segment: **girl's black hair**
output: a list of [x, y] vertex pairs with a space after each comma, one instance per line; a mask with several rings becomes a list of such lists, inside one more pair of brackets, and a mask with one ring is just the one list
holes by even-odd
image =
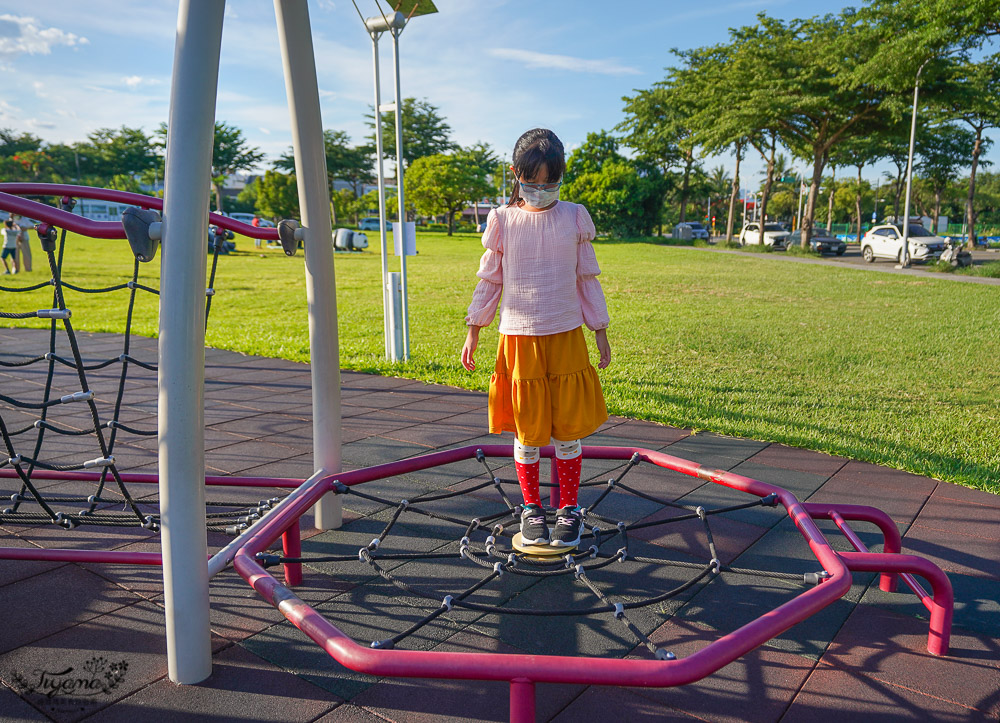
[[562, 179], [565, 169], [565, 157], [563, 144], [551, 130], [536, 128], [523, 133], [515, 144], [512, 159], [512, 165], [516, 173], [508, 206], [520, 206], [524, 203], [519, 194], [519, 178], [536, 178], [538, 172], [544, 164], [546, 171], [546, 178], [539, 182], [554, 183]]

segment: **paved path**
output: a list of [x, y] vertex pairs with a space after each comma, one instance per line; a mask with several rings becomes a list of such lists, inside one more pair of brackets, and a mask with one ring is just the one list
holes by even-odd
[[[947, 280], [965, 283], [988, 285], [1000, 285], [1000, 278], [969, 276], [959, 274], [928, 271], [918, 263], [906, 269], [898, 269], [894, 262], [881, 259], [869, 264], [862, 259], [859, 248], [855, 245], [849, 245], [845, 256], [806, 257], [786, 254], [782, 251], [767, 253], [759, 253], [721, 248], [670, 246], [664, 248], [702, 251], [713, 253], [758, 257], [765, 259], [807, 264], [831, 266], [878, 272]], [[1000, 261], [1000, 250], [975, 250], [974, 255], [976, 265], [992, 261]]]
[[[745, 721], [997, 720], [1000, 710], [1000, 497], [905, 473], [793, 448], [613, 417], [589, 443], [647, 447], [784, 486], [802, 499], [870, 504], [888, 511], [904, 535], [904, 550], [927, 557], [947, 570], [958, 600], [950, 656], [937, 659], [926, 652], [927, 617], [913, 595], [879, 593], [871, 575], [859, 575], [846, 598], [704, 680], [674, 690], [540, 685], [537, 717], [542, 721], [679, 720]], [[202, 685], [178, 688], [167, 681], [160, 569], [104, 565], [0, 561], [0, 720], [80, 720], [455, 721], [507, 720], [507, 684], [424, 680], [374, 679], [344, 670], [264, 603], [230, 570], [212, 580], [213, 676]], [[206, 462], [210, 473], [304, 478], [312, 472], [309, 373], [305, 365], [207, 349]], [[345, 373], [343, 379], [344, 466], [359, 467], [438, 449], [497, 440], [484, 436], [486, 395], [401, 379]], [[402, 644], [420, 649], [587, 654], [610, 645], [621, 656], [631, 648], [612, 621], [594, 620], [571, 626], [458, 614]], [[790, 595], [787, 584], [749, 576], [726, 576], [639, 620], [653, 641], [683, 657]], [[400, 629], [424, 613], [372, 577], [318, 563], [308, 567], [298, 594], [363, 641]], [[713, 530], [723, 561], [738, 566], [802, 572], [811, 569], [802, 538], [771, 509], [755, 508], [713, 517]], [[157, 550], [156, 538], [142, 529], [30, 527], [0, 524], [0, 546]], [[389, 508], [349, 495], [344, 529], [308, 536], [303, 551], [357, 550], [384, 526]], [[633, 486], [657, 497], [713, 508], [727, 502], [717, 486], [644, 466], [630, 473]], [[478, 472], [472, 463], [365, 486], [395, 499], [415, 492], [463, 488]], [[653, 527], [633, 544], [653, 554], [704, 554], [693, 526]], [[155, 425], [156, 394], [152, 373], [132, 381], [120, 417], [138, 428]], [[42, 682], [98, 679], [101, 660], [128, 665], [108, 693], [66, 688], [50, 698]], [[122, 467], [143, 472], [155, 469], [155, 441], [122, 435], [115, 455]], [[0, 358], [11, 360], [45, 350], [44, 332], [0, 330]], [[4, 394], [38, 395], [43, 374], [39, 365], [0, 371], [0, 389]], [[608, 500], [607, 514], [650, 521], [673, 514], [660, 504], [625, 496]], [[654, 570], [632, 575], [612, 572], [613, 584], [636, 597], [669, 582]], [[578, 587], [536, 585], [517, 593], [524, 604], [558, 605]], [[107, 358], [122, 344], [119, 336], [90, 334], [83, 339], [87, 358]], [[113, 366], [90, 376], [102, 406], [117, 383], [118, 371]], [[497, 509], [496, 497], [456, 497], [465, 517]], [[414, 568], [416, 576], [457, 587], [460, 568]], [[64, 462], [94, 456], [77, 437], [49, 453]], [[86, 492], [80, 483], [45, 484], [53, 497]], [[142, 359], [155, 358], [155, 341], [138, 339], [133, 354]], [[408, 539], [423, 540], [437, 529], [407, 525]], [[608, 466], [590, 460], [583, 473], [601, 478]], [[84, 420], [59, 407], [62, 423], [81, 427]], [[72, 392], [74, 377], [61, 372], [56, 382]], [[822, 525], [836, 548], [846, 547], [829, 525]], [[859, 524], [861, 537], [872, 544], [877, 536]], [[209, 544], [216, 548], [228, 538], [212, 533]], [[11, 493], [10, 481], [0, 479], [0, 492]], [[0, 405], [5, 421], [18, 415]], [[227, 498], [247, 499], [238, 489]]]

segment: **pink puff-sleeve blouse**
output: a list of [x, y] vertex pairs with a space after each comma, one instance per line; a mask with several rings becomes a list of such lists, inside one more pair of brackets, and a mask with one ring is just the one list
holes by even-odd
[[609, 320], [604, 294], [597, 276], [601, 274], [591, 242], [596, 234], [590, 215], [582, 205], [561, 201], [545, 211], [529, 212], [515, 206], [497, 208], [490, 212], [482, 241], [485, 248], [477, 275], [479, 279], [465, 321], [468, 326], [486, 327], [492, 323], [498, 306], [500, 310], [499, 332], [506, 335], [549, 335], [571, 330], [585, 324], [591, 330], [608, 328]]

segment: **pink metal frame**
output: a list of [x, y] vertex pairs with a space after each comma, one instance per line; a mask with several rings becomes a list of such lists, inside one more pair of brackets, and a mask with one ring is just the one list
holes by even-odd
[[[18, 197], [22, 195], [53, 196], [65, 196], [119, 202], [161, 211], [163, 207], [163, 199], [130, 192], [64, 184], [28, 183], [0, 183], [0, 209], [12, 212], [94, 238], [113, 239], [126, 239], [122, 222], [99, 222], [31, 200]], [[254, 238], [273, 240], [279, 239], [277, 229], [255, 227], [216, 213], [209, 213], [209, 220], [211, 224]]]
[[[337, 483], [349, 486], [475, 457], [479, 448], [489, 457], [511, 457], [511, 446], [487, 445], [464, 447], [331, 476], [314, 485], [311, 490], [261, 522], [255, 535], [236, 554], [233, 565], [243, 578], [290, 621], [341, 663], [354, 670], [378, 676], [494, 680], [510, 682], [510, 720], [520, 723], [534, 720], [534, 684], [539, 682], [658, 687], [680, 686], [703, 678], [841, 598], [851, 588], [851, 571], [882, 571], [881, 589], [892, 589], [897, 573], [914, 588], [931, 611], [928, 651], [936, 655], [947, 654], [953, 599], [947, 577], [933, 564], [919, 557], [899, 554], [899, 534], [891, 520], [878, 509], [851, 505], [803, 505], [787, 490], [737, 474], [708, 469], [690, 461], [641, 448], [584, 447], [584, 458], [627, 460], [634, 454], [649, 463], [761, 497], [775, 494], [829, 577], [767, 614], [722, 637], [687, 658], [672, 661], [467, 653], [374, 649], [357, 644], [268, 573], [254, 556], [268, 548], [282, 533]], [[874, 522], [885, 535], [885, 553], [871, 554], [847, 525], [847, 519]], [[859, 552], [834, 552], [815, 523], [813, 518], [831, 518]], [[911, 577], [915, 573], [931, 581], [933, 595], [927, 595]], [[553, 457], [553, 447], [545, 447], [542, 456]]]

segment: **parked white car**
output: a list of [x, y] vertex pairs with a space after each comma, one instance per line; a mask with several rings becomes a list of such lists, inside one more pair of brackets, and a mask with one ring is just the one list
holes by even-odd
[[[789, 233], [781, 224], [775, 223], [765, 223], [763, 234], [763, 245], [775, 248], [784, 248]], [[755, 222], [747, 224], [742, 230], [738, 240], [740, 246], [749, 245], [757, 245], [761, 244], [760, 224]]]
[[[867, 262], [872, 263], [878, 258], [901, 261], [902, 249], [902, 229], [900, 224], [884, 224], [873, 228], [862, 237], [861, 246], [862, 257]], [[946, 246], [945, 240], [935, 235], [919, 224], [911, 222], [909, 226], [909, 242], [908, 255], [911, 260], [917, 262], [925, 262], [939, 259]]]
[[701, 222], [686, 222], [691, 229], [691, 237], [695, 239], [710, 240], [710, 233]]

